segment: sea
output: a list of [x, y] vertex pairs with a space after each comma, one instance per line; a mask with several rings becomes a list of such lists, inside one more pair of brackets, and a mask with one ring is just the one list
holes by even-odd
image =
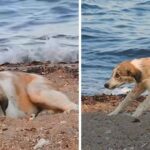
[[150, 0], [89, 0], [82, 0], [82, 95], [92, 95], [105, 93], [106, 94], [123, 94], [129, 91], [131, 87], [127, 85], [111, 91], [104, 88], [104, 83], [108, 80], [111, 75], [112, 69], [119, 63], [125, 60], [131, 60], [137, 58], [146, 57], [150, 57]]
[[17, 0], [0, 0], [0, 64], [8, 62], [9, 63], [15, 63], [35, 61], [42, 61], [61, 62], [65, 62], [69, 63], [78, 61], [78, 36], [79, 38], [78, 31], [78, 0]]

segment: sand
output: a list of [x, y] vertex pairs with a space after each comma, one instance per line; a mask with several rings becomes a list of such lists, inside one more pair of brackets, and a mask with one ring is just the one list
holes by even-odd
[[[64, 113], [52, 114], [47, 111], [42, 111], [34, 120], [30, 120], [28, 116], [21, 119], [14, 119], [6, 117], [0, 117], [0, 150], [34, 150], [32, 149], [48, 150], [52, 149], [53, 150], [78, 150], [78, 112]], [[6, 70], [19, 71], [30, 72], [40, 74], [44, 76], [50, 80], [57, 89], [67, 94], [70, 99], [76, 103], [78, 103], [78, 63], [70, 64], [61, 63], [57, 64], [53, 64], [49, 62], [42, 63], [40, 62], [33, 62], [31, 63], [25, 63], [11, 64], [7, 63], [0, 66], [0, 70]]]
[[149, 111], [145, 113], [139, 118], [141, 122], [133, 122], [134, 120], [131, 116], [131, 114], [135, 109], [139, 103], [143, 101], [144, 97], [141, 97], [132, 103], [132, 105], [125, 110], [125, 112], [120, 114], [116, 116], [107, 116], [107, 114], [115, 108], [118, 103], [122, 101], [125, 96], [126, 95], [121, 95], [117, 96], [113, 95], [108, 95], [102, 94], [104, 95], [87, 96], [83, 96], [82, 99], [83, 103], [82, 108], [83, 113], [82, 114], [82, 150], [149, 150], [150, 148], [150, 144], [149, 140], [150, 136], [150, 113]]

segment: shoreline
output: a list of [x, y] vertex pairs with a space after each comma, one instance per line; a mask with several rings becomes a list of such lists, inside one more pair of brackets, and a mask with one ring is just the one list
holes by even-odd
[[78, 77], [78, 62], [72, 63], [58, 62], [60, 63], [52, 63], [48, 61], [47, 62], [33, 61], [32, 62], [24, 63], [8, 63], [0, 64], [0, 71], [8, 70], [17, 71], [22, 71], [27, 72], [31, 73], [30, 72], [42, 74], [50, 73], [56, 71], [60, 69], [64, 69], [62, 70], [67, 71], [73, 74], [75, 74], [75, 77]]
[[[125, 97], [126, 96], [125, 94], [115, 95], [99, 94], [101, 95], [87, 96], [82, 96], [82, 111], [85, 112], [103, 112], [108, 113], [112, 111]], [[131, 112], [136, 108], [138, 104], [144, 100], [145, 96], [141, 96], [138, 98], [134, 101], [133, 101], [131, 105], [127, 107], [126, 111]]]

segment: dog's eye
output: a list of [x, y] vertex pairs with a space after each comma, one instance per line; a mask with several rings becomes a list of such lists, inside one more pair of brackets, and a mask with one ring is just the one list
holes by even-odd
[[117, 78], [119, 78], [120, 76], [117, 72], [115, 76]]

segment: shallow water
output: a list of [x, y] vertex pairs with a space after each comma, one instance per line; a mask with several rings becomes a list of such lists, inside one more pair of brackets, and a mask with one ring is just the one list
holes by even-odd
[[82, 93], [85, 95], [92, 95], [102, 93], [123, 93], [129, 90], [125, 87], [112, 91], [106, 90], [103, 86], [106, 80], [110, 77], [112, 69], [116, 64], [124, 60], [150, 56], [150, 1], [142, 0], [131, 0], [133, 1], [128, 0], [124, 1], [120, 0], [112, 1], [114, 0], [83, 0], [82, 3]]
[[33, 60], [45, 61], [49, 60], [55, 62], [65, 61], [66, 62], [72, 62], [77, 61], [78, 57], [78, 1], [76, 0], [66, 1], [68, 0], [1, 0], [0, 3], [0, 63], [9, 62], [15, 63], [16, 62], [32, 61]]

